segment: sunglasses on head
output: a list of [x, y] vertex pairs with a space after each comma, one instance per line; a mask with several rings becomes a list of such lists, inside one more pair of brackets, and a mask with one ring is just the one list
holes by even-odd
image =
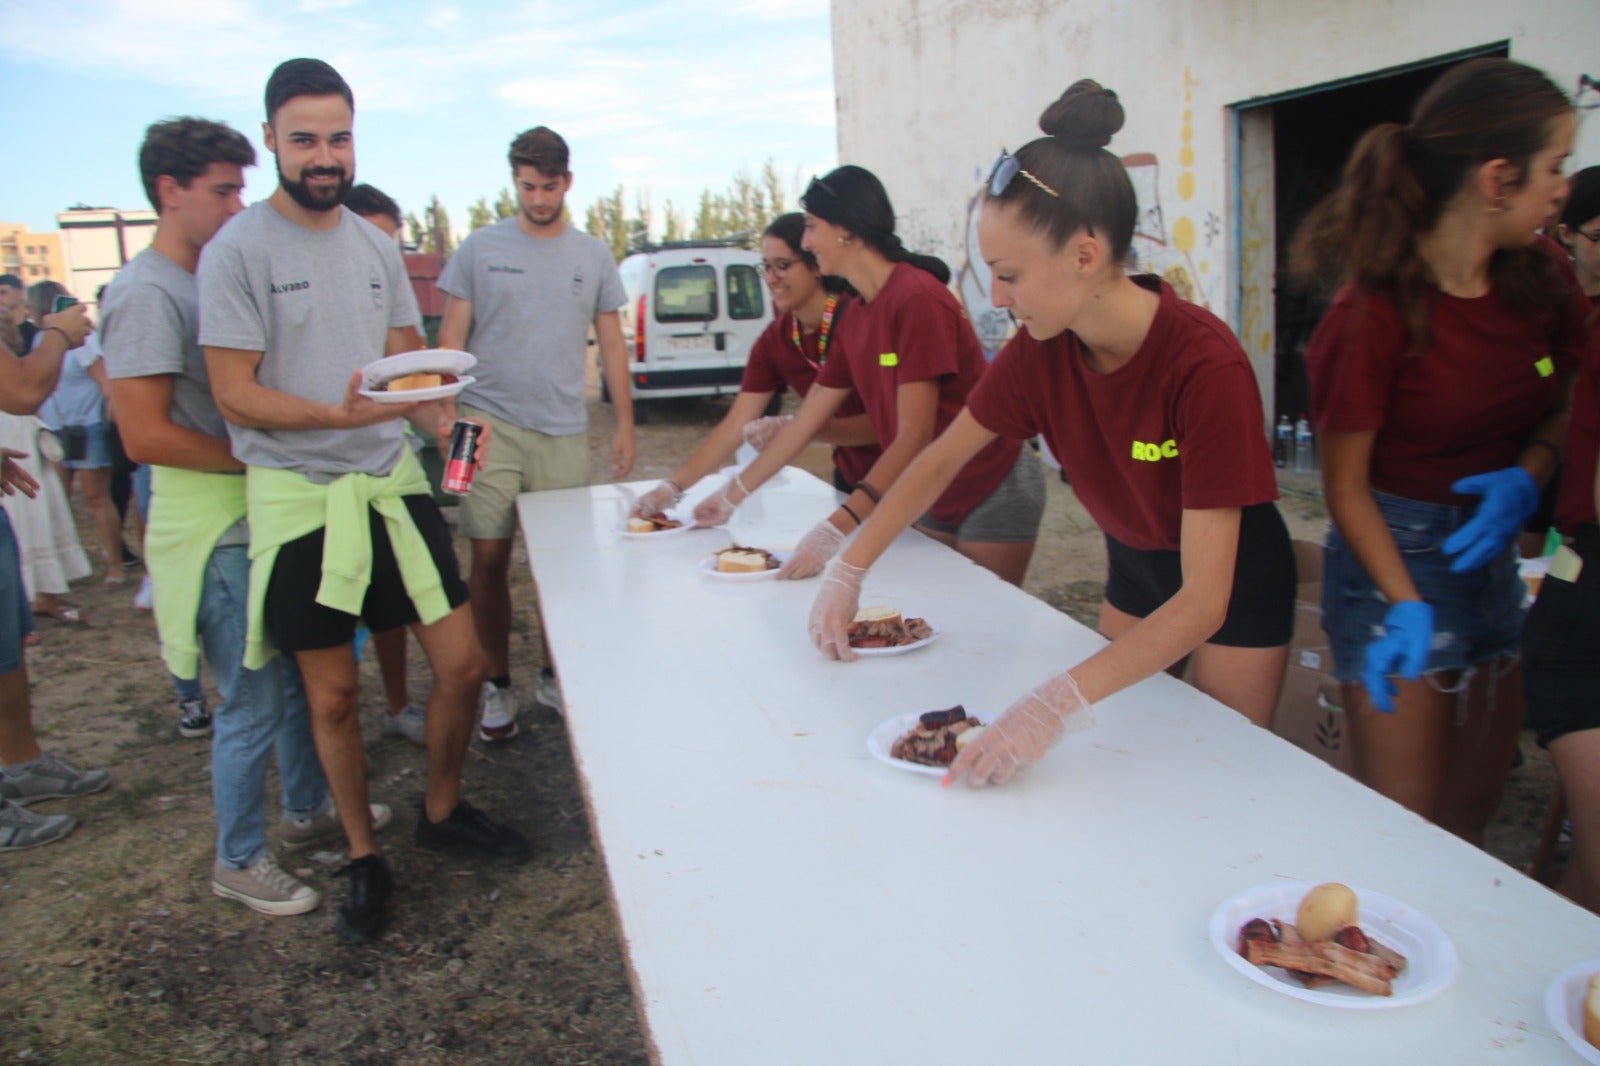
[[987, 184], [989, 196], [999, 198], [1019, 175], [1050, 196], [1059, 198], [1060, 194], [1046, 183], [1022, 167], [1019, 159], [1003, 148], [992, 169]]

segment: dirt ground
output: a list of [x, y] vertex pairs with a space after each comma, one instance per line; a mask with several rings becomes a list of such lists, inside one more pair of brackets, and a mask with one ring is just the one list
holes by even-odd
[[[593, 846], [563, 721], [532, 702], [532, 684], [541, 661], [536, 617], [523, 609], [514, 626], [512, 652], [523, 732], [513, 744], [487, 750], [475, 740], [466, 766], [467, 794], [475, 803], [518, 823], [536, 839], [538, 855], [521, 868], [491, 868], [442, 859], [409, 843], [425, 765], [422, 749], [378, 734], [383, 695], [371, 652], [363, 664], [363, 705], [374, 799], [394, 806], [395, 822], [382, 839], [400, 882], [386, 933], [370, 947], [341, 948], [330, 934], [343, 883], [331, 876], [343, 856], [278, 853], [284, 865], [324, 893], [324, 907], [303, 918], [265, 918], [208, 892], [213, 843], [207, 743], [177, 737], [173, 695], [157, 654], [151, 618], [131, 607], [133, 589], [101, 590], [96, 573], [69, 597], [90, 613], [87, 627], [40, 620], [43, 642], [30, 653], [36, 727], [43, 743], [87, 766], [110, 768], [113, 786], [100, 795], [41, 808], [79, 814], [82, 826], [63, 843], [0, 857], [0, 1063], [407, 1063], [635, 1064], [648, 1061], [619, 942], [602, 862]], [[1092, 624], [1102, 591], [1103, 541], [1066, 486], [1052, 478], [1047, 513], [1026, 589], [1081, 621]], [[1555, 781], [1546, 755], [1525, 739], [1525, 754], [1491, 834], [1490, 851], [1518, 868], [1529, 858]], [[723, 413], [726, 401], [688, 400], [651, 405], [633, 478], [663, 477]], [[1282, 508], [1294, 536], [1319, 538], [1325, 517], [1310, 477], [1288, 474]], [[591, 400], [593, 475], [604, 481], [612, 422], [609, 409]], [[514, 603], [530, 603], [531, 585], [520, 541], [514, 562]], [[427, 691], [427, 666], [412, 641], [412, 698], [420, 704]], [[818, 474], [827, 470], [826, 450], [813, 446], [800, 463]]]

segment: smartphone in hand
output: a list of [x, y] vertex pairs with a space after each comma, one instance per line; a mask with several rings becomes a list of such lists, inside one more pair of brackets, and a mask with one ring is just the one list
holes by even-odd
[[58, 313], [81, 302], [76, 297], [66, 294], [61, 294], [54, 297], [52, 304], [52, 313]]

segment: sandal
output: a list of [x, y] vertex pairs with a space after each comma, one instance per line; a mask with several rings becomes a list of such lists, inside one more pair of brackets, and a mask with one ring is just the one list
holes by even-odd
[[87, 623], [87, 617], [79, 608], [67, 605], [62, 605], [53, 611], [41, 611], [36, 609], [32, 612], [37, 616], [49, 617], [59, 622], [76, 625], [82, 625]]
[[112, 590], [124, 587], [127, 583], [126, 575], [120, 576], [114, 576], [109, 574], [101, 581], [101, 589]]

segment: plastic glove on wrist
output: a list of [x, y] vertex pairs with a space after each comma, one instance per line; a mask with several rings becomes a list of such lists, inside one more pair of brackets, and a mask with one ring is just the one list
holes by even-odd
[[1434, 631], [1434, 612], [1430, 605], [1421, 601], [1402, 601], [1392, 605], [1385, 616], [1384, 635], [1367, 646], [1365, 653], [1362, 680], [1375, 708], [1382, 713], [1393, 713], [1397, 687], [1389, 677], [1396, 674], [1410, 682], [1418, 679], [1426, 665]]
[[695, 526], [718, 526], [726, 524], [732, 516], [738, 505], [730, 497], [734, 484], [730, 481], [715, 493], [703, 500], [696, 507], [693, 515]]
[[793, 414], [758, 418], [746, 423], [742, 432], [744, 442], [758, 451], [764, 450], [785, 424], [793, 420]]
[[1016, 702], [959, 753], [942, 782], [947, 785], [964, 778], [967, 785], [973, 787], [1004, 783], [1026, 767], [1035, 763], [1065, 734], [1090, 728], [1096, 723], [1091, 706], [1083, 696], [1070, 672], [1064, 672], [1045, 681]]
[[828, 658], [844, 661], [853, 661], [858, 657], [848, 643], [848, 629], [859, 608], [859, 596], [866, 569], [854, 566], [836, 557], [829, 562], [823, 572], [820, 587], [809, 616], [808, 631], [814, 645]]
[[846, 540], [846, 535], [825, 518], [805, 534], [790, 557], [778, 571], [776, 577], [783, 580], [808, 578], [820, 573]]
[[638, 500], [632, 513], [641, 517], [653, 517], [661, 514], [679, 498], [676, 490], [664, 481], [641, 496]]
[[1498, 557], [1519, 534], [1525, 522], [1538, 505], [1540, 490], [1533, 478], [1520, 465], [1460, 479], [1452, 485], [1452, 491], [1464, 495], [1479, 495], [1483, 497], [1472, 518], [1448, 537], [1442, 546], [1445, 554], [1455, 556], [1450, 570], [1460, 573], [1478, 569]]

